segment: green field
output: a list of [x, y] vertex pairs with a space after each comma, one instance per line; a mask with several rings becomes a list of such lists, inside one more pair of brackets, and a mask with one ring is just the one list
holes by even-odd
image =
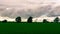
[[60, 33], [60, 23], [11, 23], [7, 22], [9, 23], [0, 23], [0, 34], [56, 34]]

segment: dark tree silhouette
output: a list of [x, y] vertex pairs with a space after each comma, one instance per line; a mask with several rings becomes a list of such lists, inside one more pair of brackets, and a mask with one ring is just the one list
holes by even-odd
[[57, 16], [54, 20], [55, 23], [58, 23], [59, 22], [59, 18]]
[[43, 23], [47, 23], [49, 22], [45, 19], [43, 19]]
[[21, 22], [21, 17], [18, 17], [14, 20], [16, 20], [16, 22]]
[[3, 20], [2, 22], [7, 22], [7, 20]]
[[28, 23], [32, 23], [32, 19], [34, 18], [30, 16], [27, 21]]

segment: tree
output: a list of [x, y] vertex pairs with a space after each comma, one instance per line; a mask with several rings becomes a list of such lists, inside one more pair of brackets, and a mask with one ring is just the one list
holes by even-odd
[[55, 23], [58, 23], [59, 22], [59, 18], [57, 16], [54, 20]]
[[30, 16], [27, 21], [28, 23], [32, 23], [32, 19], [34, 18]]
[[47, 23], [49, 22], [45, 19], [43, 19], [43, 23]]
[[2, 22], [7, 22], [7, 20], [3, 20]]
[[18, 17], [14, 20], [16, 20], [16, 22], [21, 22], [21, 17]]

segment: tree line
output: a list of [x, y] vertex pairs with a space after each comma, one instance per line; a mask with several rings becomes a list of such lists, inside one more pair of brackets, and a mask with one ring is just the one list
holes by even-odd
[[[16, 22], [20, 23], [21, 21], [21, 17], [19, 16], [20, 17], [16, 17], [15, 20]], [[32, 21], [33, 17], [30, 16], [27, 21], [28, 23], [32, 23], [33, 19]], [[56, 17], [53, 21], [53, 22], [58, 23], [59, 21], [59, 17]], [[46, 20], [48, 19], [43, 19], [43, 23], [47, 23], [50, 22]], [[2, 22], [7, 22], [7, 20], [3, 20]]]

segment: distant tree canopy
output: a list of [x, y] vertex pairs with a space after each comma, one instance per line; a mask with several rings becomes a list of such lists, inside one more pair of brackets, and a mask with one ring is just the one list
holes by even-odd
[[55, 23], [59, 22], [59, 18], [57, 16], [54, 20], [54, 22], [57, 22]]
[[43, 19], [43, 23], [46, 23], [49, 22], [45, 19]]
[[21, 22], [21, 17], [18, 17], [14, 20], [17, 22]]
[[3, 20], [2, 22], [7, 22], [7, 20]]
[[30, 16], [27, 21], [28, 23], [32, 23], [32, 19], [34, 18]]
[[[20, 22], [23, 23], [21, 22], [21, 17], [19, 16], [15, 18], [16, 23], [19, 23]], [[28, 23], [32, 23], [33, 20], [33, 17], [30, 16], [27, 20]], [[58, 23], [59, 22], [59, 18], [57, 17], [53, 21], [54, 21], [54, 23]], [[47, 19], [43, 19], [43, 23], [49, 23], [49, 21]], [[7, 22], [7, 20], [0, 21], [0, 22]], [[53, 22], [52, 23], [53, 23]]]

